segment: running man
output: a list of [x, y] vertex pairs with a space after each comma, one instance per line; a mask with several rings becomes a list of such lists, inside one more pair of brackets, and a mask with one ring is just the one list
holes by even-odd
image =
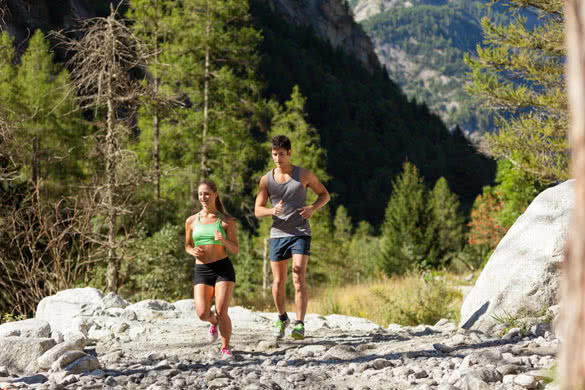
[[[292, 257], [293, 280], [295, 291], [296, 322], [290, 335], [295, 339], [303, 341], [305, 332], [304, 327], [304, 322], [308, 301], [306, 282], [305, 278], [310, 251], [311, 235], [309, 220], [313, 214], [330, 200], [330, 196], [327, 190], [313, 172], [291, 164], [291, 143], [287, 136], [279, 135], [271, 138], [271, 155], [276, 167], [262, 177], [259, 184], [259, 190], [255, 203], [255, 214], [257, 218], [272, 216], [273, 222], [270, 234], [270, 255], [273, 278], [272, 294], [279, 317], [276, 323], [276, 332], [277, 338], [282, 338], [290, 322], [285, 307], [285, 290], [289, 261]], [[311, 205], [306, 205], [306, 190], [308, 186], [319, 198]], [[267, 198], [271, 200], [272, 208], [266, 208]]]

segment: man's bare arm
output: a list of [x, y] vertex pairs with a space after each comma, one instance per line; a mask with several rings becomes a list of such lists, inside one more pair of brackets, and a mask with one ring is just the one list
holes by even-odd
[[311, 218], [312, 214], [330, 201], [330, 195], [325, 186], [321, 183], [313, 172], [307, 170], [307, 187], [311, 189], [318, 197], [316, 201], [312, 205], [306, 206], [300, 209], [300, 215], [307, 219]]
[[281, 212], [282, 206], [282, 201], [274, 207], [271, 208], [267, 208], [266, 205], [268, 198], [267, 180], [266, 176], [263, 176], [260, 181], [259, 186], [259, 190], [256, 198], [255, 205], [255, 217], [260, 218], [268, 216], [277, 215]]

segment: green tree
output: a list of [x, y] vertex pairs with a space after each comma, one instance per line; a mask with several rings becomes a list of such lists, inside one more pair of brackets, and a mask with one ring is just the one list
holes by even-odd
[[143, 148], [148, 148], [148, 153], [144, 153], [146, 158], [152, 161], [154, 173], [154, 199], [159, 202], [161, 196], [160, 188], [161, 172], [160, 139], [161, 129], [166, 110], [166, 104], [170, 99], [164, 95], [170, 92], [168, 71], [171, 67], [169, 63], [161, 63], [161, 53], [169, 44], [176, 33], [177, 24], [169, 23], [173, 20], [170, 17], [176, 2], [168, 0], [131, 0], [129, 6], [127, 17], [133, 20], [133, 31], [148, 47], [153, 54], [149, 61], [147, 69], [151, 77], [153, 95], [144, 101], [139, 114], [139, 125], [142, 132], [142, 141]]
[[528, 7], [540, 14], [540, 26], [533, 28], [527, 25], [526, 18], [517, 16], [507, 25], [497, 24], [484, 17], [481, 23], [484, 35], [484, 46], [478, 46], [476, 57], [466, 56], [466, 62], [471, 66], [474, 82], [467, 90], [498, 115], [498, 132], [484, 136], [481, 149], [495, 158], [508, 160], [521, 170], [550, 183], [568, 178], [568, 157], [567, 134], [568, 118], [564, 68], [566, 54], [563, 21], [563, 2], [556, 0], [530, 1], [522, 0], [511, 0], [509, 8], [511, 12]]
[[245, 197], [245, 178], [252, 174], [250, 161], [256, 158], [257, 154], [250, 130], [254, 122], [254, 115], [260, 87], [255, 75], [258, 60], [256, 50], [261, 38], [260, 33], [252, 27], [249, 13], [247, 0], [187, 0], [173, 7], [168, 24], [175, 33], [168, 40], [161, 53], [161, 63], [173, 64], [170, 81], [175, 87], [176, 96], [183, 96], [184, 106], [177, 114], [173, 132], [167, 133], [168, 137], [161, 141], [161, 155], [171, 160], [179, 169], [168, 183], [168, 190], [182, 197], [180, 201], [191, 201], [191, 206], [196, 207], [195, 188], [200, 178], [209, 176], [217, 182], [221, 189], [229, 209], [237, 215], [251, 211], [251, 204]]
[[463, 248], [465, 236], [464, 235], [464, 219], [460, 212], [460, 205], [457, 195], [451, 192], [445, 178], [440, 178], [435, 184], [434, 188], [429, 194], [429, 204], [431, 216], [430, 228], [434, 236], [435, 248], [434, 259], [429, 260], [435, 266], [448, 264]]
[[83, 166], [85, 145], [82, 141], [87, 132], [87, 127], [82, 123], [79, 113], [73, 114], [73, 102], [66, 88], [69, 75], [62, 65], [55, 63], [49, 44], [41, 31], [37, 30], [28, 42], [28, 47], [22, 56], [11, 89], [12, 96], [5, 101], [16, 117], [20, 119], [21, 127], [17, 139], [21, 146], [20, 157], [27, 160], [24, 164], [27, 176], [35, 187], [42, 186], [46, 191], [50, 188], [55, 195], [66, 193], [64, 185], [77, 184], [75, 179], [83, 176]]
[[387, 206], [380, 241], [380, 251], [379, 266], [382, 271], [389, 275], [403, 273], [411, 268], [425, 267], [432, 249], [431, 242], [432, 237], [429, 237], [429, 208], [427, 202], [427, 188], [415, 165], [407, 161], [403, 165], [403, 171], [393, 183], [393, 191]]

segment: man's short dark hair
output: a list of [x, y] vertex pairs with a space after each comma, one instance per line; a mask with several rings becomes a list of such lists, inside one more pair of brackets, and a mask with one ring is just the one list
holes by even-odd
[[282, 148], [286, 150], [286, 151], [290, 151], [291, 149], [291, 142], [290, 140], [287, 136], [283, 135], [278, 135], [271, 138], [271, 149], [278, 149]]

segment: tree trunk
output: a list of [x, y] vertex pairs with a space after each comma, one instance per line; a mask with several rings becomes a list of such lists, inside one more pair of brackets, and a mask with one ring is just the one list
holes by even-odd
[[564, 341], [561, 348], [560, 375], [563, 389], [584, 389], [585, 371], [585, 6], [580, 0], [567, 0], [565, 11], [567, 45], [568, 49], [567, 62], [567, 85], [570, 113], [569, 143], [571, 148], [571, 166], [572, 174], [575, 179], [575, 207], [569, 235], [563, 272], [561, 305], [562, 326], [561, 330]]
[[[155, 200], [159, 201], [160, 199], [160, 140], [159, 141], [160, 133], [160, 125], [158, 109], [155, 103], [153, 119], [153, 144], [154, 149], [153, 154], [154, 154], [155, 184]], [[154, 29], [153, 40], [155, 51], [155, 64], [158, 66], [160, 54], [159, 54], [158, 17], [158, 13], [159, 5], [157, 0], [155, 3], [154, 10], [156, 15]], [[155, 66], [155, 70], [153, 75], [154, 81], [154, 92], [155, 96], [158, 96], [159, 90], [159, 81], [158, 70]], [[156, 206], [158, 207], [158, 201]]]
[[[115, 241], [116, 211], [114, 205], [114, 198], [115, 172], [116, 164], [115, 157], [114, 110], [112, 78], [114, 75], [108, 73], [107, 80], [107, 122], [105, 167], [106, 185], [105, 197], [104, 201], [107, 212], [108, 229], [107, 246], [107, 262], [106, 289], [110, 292], [116, 292], [118, 287], [118, 277], [120, 265], [115, 250]], [[114, 52], [115, 48], [114, 43], [115, 38], [110, 24], [110, 36], [112, 47], [112, 64], [115, 60], [115, 56]]]

